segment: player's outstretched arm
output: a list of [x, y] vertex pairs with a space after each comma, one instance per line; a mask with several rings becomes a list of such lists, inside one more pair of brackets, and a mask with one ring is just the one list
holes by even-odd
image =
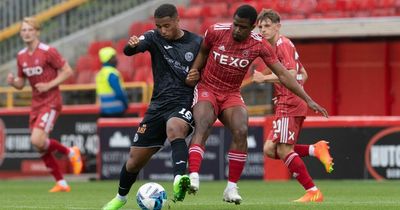
[[[253, 74], [253, 76], [252, 81], [257, 83], [261, 83], [268, 82], [273, 83], [280, 82], [278, 77], [273, 73], [265, 74], [261, 72], [255, 70]], [[294, 78], [296, 75], [296, 71], [294, 70], [289, 70], [289, 72]]]
[[19, 90], [21, 90], [25, 85], [25, 78], [16, 77], [11, 73], [9, 73], [7, 77], [7, 83], [11, 86]]
[[269, 64], [268, 66], [279, 79], [282, 84], [291, 91], [297, 95], [305, 101], [311, 109], [312, 109], [317, 113], [321, 113], [323, 116], [328, 117], [328, 114], [326, 110], [315, 102], [311, 98], [297, 82], [293, 76], [284, 68], [280, 62], [275, 62], [277, 63]]
[[74, 74], [74, 72], [70, 66], [66, 61], [64, 65], [60, 70], [56, 78], [47, 83], [37, 83], [35, 86], [39, 92], [45, 92], [59, 85]]

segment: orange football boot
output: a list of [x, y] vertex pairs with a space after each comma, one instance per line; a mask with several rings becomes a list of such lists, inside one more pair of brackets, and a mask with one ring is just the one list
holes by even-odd
[[71, 190], [69, 186], [63, 187], [65, 186], [62, 186], [57, 183], [56, 184], [53, 188], [49, 190], [50, 193], [61, 192], [70, 192], [70, 190]]
[[322, 202], [324, 198], [323, 195], [320, 190], [314, 190], [316, 191], [308, 190], [305, 195], [300, 198], [296, 200], [293, 201], [296, 202]]
[[331, 173], [333, 171], [333, 167], [334, 163], [332, 162], [333, 160], [329, 152], [329, 145], [328, 147], [329, 142], [322, 140], [320, 141], [319, 141], [313, 145], [314, 147], [314, 152], [315, 156], [319, 159], [324, 166], [327, 173]]
[[73, 146], [72, 149], [74, 152], [74, 156], [70, 157], [70, 161], [72, 165], [73, 171], [74, 174], [77, 175], [81, 173], [82, 171], [83, 165], [81, 157], [81, 154], [79, 148], [77, 146]]

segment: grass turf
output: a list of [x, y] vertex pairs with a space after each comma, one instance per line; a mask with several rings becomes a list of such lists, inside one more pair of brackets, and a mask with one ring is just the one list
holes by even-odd
[[[238, 205], [222, 202], [222, 193], [225, 187], [226, 183], [221, 181], [209, 182], [202, 182], [199, 193], [195, 196], [191, 195], [187, 195], [184, 202], [174, 203], [170, 202], [170, 210], [254, 210], [283, 209], [287, 210], [294, 209], [333, 209], [337, 210], [348, 209], [354, 210], [379, 209], [400, 209], [400, 181], [385, 181], [381, 182], [371, 181], [336, 181], [332, 180], [326, 181], [316, 181], [317, 186], [321, 189], [325, 197], [325, 201], [321, 203], [300, 204], [291, 202], [304, 194], [303, 190], [296, 181], [282, 182], [242, 181], [239, 184], [239, 191], [243, 199], [243, 203]], [[0, 209], [55, 209], [75, 209], [80, 210], [99, 209], [115, 196], [119, 181], [70, 182], [73, 191], [67, 193], [58, 193], [52, 194], [47, 192], [52, 186], [54, 182], [44, 181], [21, 180], [15, 181], [3, 181], [0, 181]], [[135, 194], [140, 185], [146, 182], [139, 181], [132, 187], [128, 202], [123, 209], [139, 209], [135, 200]], [[166, 188], [169, 199], [172, 198], [172, 182], [158, 182]]]

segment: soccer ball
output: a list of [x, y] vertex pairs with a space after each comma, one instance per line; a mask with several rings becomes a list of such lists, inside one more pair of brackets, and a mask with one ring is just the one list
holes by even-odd
[[137, 202], [139, 206], [142, 210], [161, 210], [163, 206], [167, 203], [167, 195], [165, 189], [159, 184], [154, 182], [150, 182], [143, 185], [139, 188], [136, 196]]

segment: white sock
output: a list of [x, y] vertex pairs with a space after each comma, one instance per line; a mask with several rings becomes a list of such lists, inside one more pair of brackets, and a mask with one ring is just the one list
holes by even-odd
[[232, 182], [228, 181], [227, 186], [227, 188], [231, 189], [232, 188], [236, 188], [237, 187], [237, 183]]
[[306, 191], [317, 191], [319, 189], [315, 186], [311, 188]]
[[310, 145], [309, 148], [309, 155], [311, 156], [315, 156], [314, 149], [315, 151], [315, 149], [313, 145]]
[[175, 183], [183, 176], [181, 175], [176, 175], [174, 178], [174, 183]]
[[68, 185], [66, 181], [66, 180], [63, 179], [56, 182], [60, 185], [60, 186], [67, 187]]
[[70, 158], [74, 156], [75, 154], [74, 150], [71, 148], [69, 148], [69, 152], [68, 157]]
[[117, 194], [116, 198], [117, 198], [121, 201], [126, 201], [127, 200], [127, 196], [122, 196], [118, 194]]

